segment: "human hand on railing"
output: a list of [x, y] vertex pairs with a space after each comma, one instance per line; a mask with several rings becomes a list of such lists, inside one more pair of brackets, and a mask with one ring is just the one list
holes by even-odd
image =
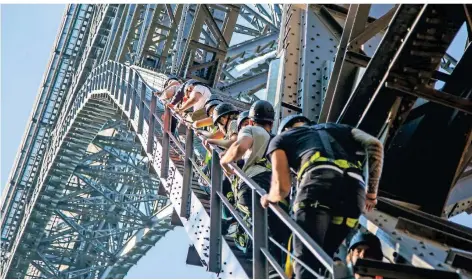
[[224, 150], [219, 153], [219, 157], [221, 158], [226, 154], [226, 150]]
[[222, 166], [224, 172], [228, 175], [233, 175], [234, 173], [234, 172], [228, 164], [225, 164], [221, 163], [221, 167]]
[[372, 211], [375, 207], [377, 204], [377, 199], [376, 195], [374, 196], [370, 194], [368, 194], [366, 195], [365, 206], [365, 211], [368, 212]]
[[265, 210], [266, 207], [267, 209], [270, 203], [270, 201], [268, 199], [268, 194], [266, 194], [262, 196], [260, 200], [260, 202], [262, 206]]

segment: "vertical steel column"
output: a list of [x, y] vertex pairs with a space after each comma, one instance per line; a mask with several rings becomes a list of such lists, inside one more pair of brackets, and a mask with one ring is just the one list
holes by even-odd
[[138, 125], [137, 133], [140, 134], [144, 133], [143, 132], [144, 114], [145, 100], [146, 90], [146, 86], [144, 82], [145, 81], [142, 81], [141, 86], [141, 93], [139, 106]]
[[99, 72], [97, 67], [94, 72], [94, 89], [97, 90], [98, 90], [99, 80]]
[[105, 64], [102, 64], [100, 68], [100, 74], [101, 72], [100, 81], [100, 89], [104, 89], [105, 87], [106, 73], [105, 69], [106, 70]]
[[130, 108], [131, 95], [132, 96], [134, 96], [132, 87], [134, 70], [131, 68], [129, 68], [128, 76], [127, 81], [127, 89], [126, 96], [125, 109], [127, 112]]
[[121, 74], [121, 65], [117, 63], [116, 64], [115, 72], [114, 85], [114, 89], [113, 94], [116, 100], [118, 100], [119, 88], [119, 78]]
[[112, 85], [113, 73], [114, 63], [110, 61], [109, 60], [107, 67], [107, 89], [111, 94], [112, 92]]
[[96, 69], [93, 69], [91, 73], [91, 74], [92, 80], [91, 78], [92, 84], [92, 91], [96, 90]]
[[156, 116], [155, 115], [157, 99], [157, 95], [152, 94], [150, 106], [149, 121], [148, 139], [147, 146], [147, 151], [148, 153], [152, 153], [153, 149], [155, 121]]
[[[322, 107], [319, 120], [322, 122], [335, 122], [347, 102], [352, 91], [355, 78], [355, 72], [358, 67], [344, 60], [350, 39], [358, 36], [365, 29], [371, 5], [367, 4], [351, 4], [346, 19], [342, 35], [339, 44], [332, 73], [328, 85], [325, 96], [325, 101]], [[351, 51], [357, 51], [357, 49], [351, 49]]]
[[187, 127], [186, 134], [185, 152], [184, 171], [183, 178], [182, 195], [180, 217], [187, 217], [187, 206], [189, 198], [190, 190], [191, 182], [192, 184], [193, 166], [191, 160], [194, 154], [194, 145], [193, 138], [194, 134], [193, 129]]
[[104, 62], [103, 73], [104, 73], [103, 80], [102, 88], [105, 89], [107, 89], [108, 81], [108, 74], [109, 76], [108, 68], [109, 63], [107, 61], [105, 64]]
[[139, 83], [138, 74], [136, 71], [132, 71], [134, 72], [133, 86], [133, 90], [132, 93], [130, 117], [133, 120], [135, 118], [136, 104], [136, 100], [138, 92], [138, 87]]
[[327, 86], [322, 86], [328, 77], [322, 76], [325, 71], [325, 62], [334, 60], [334, 56], [337, 51], [336, 46], [339, 40], [337, 36], [332, 32], [320, 18], [314, 5], [307, 4], [305, 12], [302, 13], [302, 18], [301, 22], [302, 26], [300, 34], [301, 34], [300, 61], [298, 89], [298, 106], [302, 109], [303, 115], [314, 121], [318, 121], [322, 107], [324, 94]]
[[98, 67], [98, 77], [97, 88], [100, 89], [101, 89], [102, 75], [102, 69], [101, 65], [99, 66]]
[[267, 209], [263, 208], [260, 203], [260, 198], [255, 189], [252, 189], [252, 203], [253, 211], [252, 215], [253, 219], [253, 229], [252, 227], [253, 235], [253, 279], [268, 279], [268, 267], [267, 260], [265, 256], [260, 249], [264, 248], [268, 248], [268, 230]]
[[167, 178], [168, 176], [169, 160], [169, 152], [170, 138], [169, 133], [171, 133], [170, 129], [171, 125], [171, 118], [172, 118], [170, 110], [167, 106], [165, 109], [164, 116], [163, 130], [164, 130], [162, 141], [162, 151], [161, 168], [161, 172], [160, 177], [163, 178]]
[[110, 93], [113, 97], [115, 94], [115, 77], [117, 70], [117, 64], [116, 62], [112, 62], [112, 66], [111, 79], [110, 85], [111, 87]]
[[119, 104], [122, 105], [124, 104], [124, 98], [126, 86], [126, 73], [127, 69], [126, 66], [123, 65], [121, 69], [122, 69], [121, 74], [121, 81], [120, 85], [121, 85], [120, 89], [120, 93]]
[[[280, 71], [279, 75], [283, 80], [278, 82], [282, 85], [277, 87], [278, 91], [277, 91], [275, 99], [282, 104], [282, 102], [296, 106], [298, 106], [298, 94], [299, 74], [300, 50], [301, 34], [303, 27], [301, 20], [304, 12], [303, 9], [294, 5], [288, 4], [284, 6], [284, 16], [282, 25], [284, 26], [284, 33], [280, 33], [279, 38], [279, 52], [283, 54], [281, 58]], [[295, 113], [291, 110], [284, 107], [280, 108], [281, 115], [274, 116], [277, 118], [282, 118], [288, 115]]]
[[217, 193], [217, 192], [221, 193], [222, 191], [223, 176], [219, 155], [214, 149], [212, 153], [211, 174], [211, 187], [210, 210], [210, 226], [209, 257], [208, 270], [215, 273], [219, 273], [221, 269], [221, 244], [220, 239], [222, 238], [221, 234], [222, 206], [221, 200]]

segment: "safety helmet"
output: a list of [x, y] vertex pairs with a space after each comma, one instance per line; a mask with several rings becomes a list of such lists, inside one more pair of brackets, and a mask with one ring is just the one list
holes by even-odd
[[239, 132], [241, 126], [244, 121], [245, 120], [249, 118], [249, 111], [247, 110], [248, 111], [244, 111], [240, 113], [237, 119], [237, 128]]
[[164, 88], [166, 88], [171, 82], [172, 81], [180, 81], [178, 77], [176, 76], [169, 76], [167, 80], [166, 80], [164, 84]]
[[369, 254], [370, 258], [373, 258], [377, 260], [381, 260], [383, 257], [383, 253], [381, 247], [381, 243], [379, 239], [374, 235], [370, 233], [357, 232], [351, 239], [349, 243], [349, 246], [348, 251], [349, 251], [362, 244], [368, 245], [369, 247]]
[[267, 121], [272, 122], [274, 121], [275, 113], [272, 104], [267, 101], [263, 100], [259, 100], [252, 104], [250, 108], [248, 117], [252, 120], [257, 122], [260, 121]]
[[216, 126], [220, 118], [226, 115], [233, 113], [238, 113], [238, 110], [231, 104], [227, 103], [224, 103], [217, 105], [214, 110], [212, 117], [213, 121], [213, 124]]
[[291, 127], [294, 123], [299, 122], [311, 123], [310, 122], [310, 120], [306, 117], [300, 114], [296, 114], [298, 115], [291, 115], [287, 116], [283, 119], [279, 125], [278, 129], [277, 134], [281, 134], [285, 129]]
[[210, 116], [210, 112], [211, 108], [218, 105], [222, 103], [222, 101], [218, 99], [215, 99], [208, 102], [208, 101], [204, 104], [205, 109], [207, 116]]
[[205, 101], [204, 107], [205, 106], [210, 102], [215, 100], [219, 100], [217, 101], [223, 102], [223, 100], [220, 96], [213, 94]]

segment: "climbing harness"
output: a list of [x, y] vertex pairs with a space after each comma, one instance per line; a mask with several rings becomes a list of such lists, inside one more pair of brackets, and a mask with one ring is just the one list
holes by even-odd
[[[323, 168], [328, 168], [348, 175], [363, 182], [363, 178], [361, 177], [362, 164], [359, 160], [357, 163], [352, 163], [345, 159], [333, 159], [335, 158], [330, 139], [333, 138], [323, 129], [317, 129], [324, 149], [328, 157], [323, 157], [319, 151], [312, 155], [309, 160], [302, 164], [297, 174], [297, 179], [299, 183], [305, 172], [312, 167], [319, 164], [323, 164]], [[337, 149], [341, 154], [343, 158], [348, 158], [347, 154], [341, 146], [335, 141], [333, 142], [337, 147]], [[321, 168], [319, 165], [314, 168]], [[331, 168], [336, 167], [338, 168]]]

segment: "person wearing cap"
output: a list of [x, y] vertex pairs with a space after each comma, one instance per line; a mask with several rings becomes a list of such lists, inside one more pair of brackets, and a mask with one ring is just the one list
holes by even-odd
[[[364, 233], [359, 231], [353, 236], [349, 242], [349, 245], [346, 257], [346, 262], [347, 266], [352, 268], [355, 264], [358, 259], [370, 259], [378, 261], [383, 261], [383, 255], [381, 243], [377, 236], [370, 233]], [[355, 273], [354, 276], [357, 279], [365, 279], [368, 277]], [[367, 278], [372, 278], [371, 276]]]
[[[252, 104], [248, 114], [249, 125], [242, 127], [239, 131], [237, 139], [221, 157], [220, 162], [227, 173], [233, 173], [228, 164], [244, 158], [244, 163], [241, 170], [250, 178], [262, 188], [267, 191], [270, 187], [271, 167], [265, 155], [269, 142], [272, 137], [270, 132], [273, 125], [275, 114], [273, 106], [268, 101], [260, 100]], [[247, 223], [251, 225], [252, 213], [252, 189], [242, 180], [237, 177], [233, 182], [232, 188], [234, 195], [236, 207], [240, 212]], [[285, 225], [276, 217], [274, 213], [269, 213], [268, 219], [269, 233], [278, 243], [283, 245], [287, 242], [289, 235], [289, 231]], [[250, 246], [250, 240], [243, 230], [239, 230], [235, 237], [235, 244], [245, 252]], [[269, 250], [276, 260], [282, 262], [282, 254], [280, 249], [270, 241]], [[243, 116], [240, 120], [240, 125], [242, 125], [245, 119]]]
[[[273, 176], [269, 193], [261, 198], [262, 207], [267, 207], [271, 203], [276, 203], [288, 196], [291, 185], [291, 168], [297, 175], [297, 181], [296, 192], [292, 207], [294, 219], [324, 250], [331, 258], [357, 222], [362, 210], [371, 211], [377, 202], [377, 191], [383, 163], [383, 145], [378, 139], [358, 129], [346, 125], [331, 123], [310, 125], [310, 120], [301, 115], [293, 115], [284, 118], [280, 124], [277, 136], [271, 140], [267, 153], [271, 158]], [[304, 244], [294, 234], [293, 239], [294, 256], [318, 272], [322, 273], [323, 266]], [[296, 278], [311, 278], [316, 277], [296, 261], [293, 266]], [[367, 192], [361, 164], [367, 154], [369, 176]]]

